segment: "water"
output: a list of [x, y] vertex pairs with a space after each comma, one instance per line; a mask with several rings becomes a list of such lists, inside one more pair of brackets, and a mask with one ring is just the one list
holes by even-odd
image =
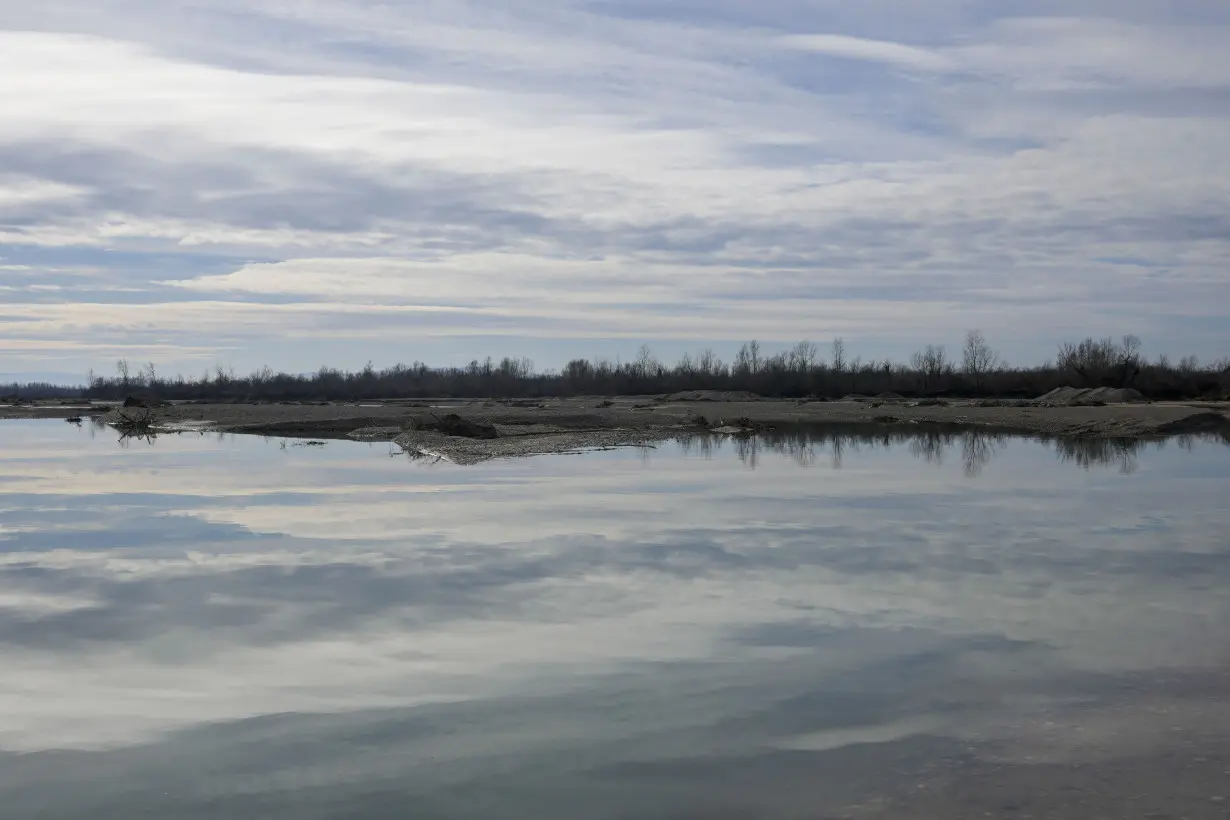
[[318, 448], [255, 438], [190, 434], [118, 446], [113, 432], [55, 422], [1, 422], [0, 443], [0, 816], [7, 818], [699, 818], [1224, 816], [1230, 808], [1230, 508], [1230, 449], [1219, 442], [1067, 444], [968, 435], [850, 436], [848, 430], [714, 445], [710, 440], [460, 467], [390, 457], [389, 446], [332, 442]]

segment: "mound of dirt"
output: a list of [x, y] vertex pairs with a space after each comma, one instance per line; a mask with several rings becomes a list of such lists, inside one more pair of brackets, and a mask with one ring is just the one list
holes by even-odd
[[730, 402], [757, 401], [760, 397], [753, 393], [745, 391], [693, 390], [677, 392], [664, 397], [668, 401], [697, 401]]
[[1074, 398], [1084, 394], [1088, 390], [1072, 387], [1058, 387], [1037, 398], [1036, 401], [1041, 404], [1065, 404]]
[[599, 431], [583, 431], [509, 436], [493, 440], [482, 440], [445, 435], [434, 431], [405, 431], [393, 440], [410, 458], [449, 462], [461, 465], [473, 465], [494, 459], [511, 458], [558, 453], [577, 453], [589, 450], [623, 447], [650, 447], [656, 442], [670, 437], [670, 431], [637, 431], [612, 429]]
[[1145, 403], [1149, 400], [1138, 390], [1131, 388], [1099, 388], [1094, 390], [1088, 398], [1094, 401], [1104, 401], [1110, 404]]
[[894, 392], [881, 392], [875, 396], [876, 399], [883, 400], [903, 400], [905, 397]]
[[122, 402], [122, 407], [127, 408], [158, 408], [170, 406], [169, 403], [151, 397], [130, 395]]
[[1112, 388], [1106, 387], [1092, 388], [1059, 387], [1036, 399], [1039, 404], [1058, 406], [1075, 406], [1098, 403], [1114, 404], [1145, 403], [1148, 399], [1137, 390], [1130, 388]]
[[495, 425], [485, 424], [465, 419], [454, 413], [450, 413], [443, 416], [434, 416], [415, 420], [412, 425], [414, 430], [440, 433], [447, 436], [474, 439], [495, 439], [500, 437]]

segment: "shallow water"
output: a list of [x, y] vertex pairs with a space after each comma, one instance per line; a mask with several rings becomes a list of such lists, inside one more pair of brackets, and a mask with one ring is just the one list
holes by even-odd
[[1, 422], [0, 435], [0, 816], [7, 818], [700, 818], [1225, 816], [1230, 807], [1230, 446], [1208, 441], [1063, 443], [948, 433], [885, 436], [830, 429], [746, 441], [702, 439], [631, 449], [460, 466], [410, 461], [381, 444], [291, 442], [193, 433], [118, 444], [112, 431], [53, 422]]

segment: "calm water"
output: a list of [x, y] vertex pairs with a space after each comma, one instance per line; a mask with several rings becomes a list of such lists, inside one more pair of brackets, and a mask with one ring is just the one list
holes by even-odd
[[185, 435], [119, 446], [113, 432], [52, 422], [0, 422], [0, 802], [2, 818], [585, 818], [1226, 817], [1230, 793], [1230, 446], [1208, 441], [1080, 446], [975, 436], [860, 438], [837, 433], [712, 446], [705, 441], [462, 467], [411, 461], [385, 446], [334, 442], [315, 448], [256, 438]]

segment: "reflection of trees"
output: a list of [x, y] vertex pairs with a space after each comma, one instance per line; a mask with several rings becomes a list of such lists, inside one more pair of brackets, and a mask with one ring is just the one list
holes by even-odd
[[685, 455], [698, 456], [706, 460], [712, 459], [714, 452], [721, 447], [722, 438], [706, 433], [697, 434], [685, 433], [679, 435], [676, 439]]
[[[1010, 435], [986, 430], [975, 430], [952, 425], [912, 425], [908, 427], [888, 428], [881, 425], [838, 423], [834, 424], [786, 426], [751, 436], [728, 439], [703, 433], [689, 433], [678, 438], [684, 452], [709, 458], [729, 442], [736, 456], [748, 467], [755, 469], [766, 455], [775, 455], [792, 459], [801, 466], [812, 466], [818, 461], [817, 452], [829, 451], [832, 469], [841, 469], [844, 458], [853, 453], [905, 446], [914, 457], [941, 466], [950, 450], [960, 449], [961, 463], [966, 476], [975, 479], [1007, 444]], [[1138, 452], [1150, 443], [1141, 439], [1069, 438], [1022, 436], [1028, 439], [1052, 445], [1061, 460], [1088, 469], [1096, 467], [1117, 467], [1122, 474], [1130, 474], [1138, 468]], [[1198, 434], [1175, 437], [1179, 447], [1191, 448], [1196, 441], [1209, 441], [1230, 445], [1230, 437], [1219, 434]], [[1155, 442], [1160, 448], [1165, 442]]]
[[920, 432], [910, 437], [909, 450], [915, 457], [938, 466], [942, 464], [945, 451], [952, 446], [955, 438], [953, 434], [931, 430]]
[[761, 441], [756, 437], [740, 437], [735, 439], [734, 444], [735, 451], [740, 461], [750, 468], [754, 470], [758, 465], [761, 448]]
[[914, 456], [930, 463], [942, 465], [947, 452], [960, 444], [963, 470], [966, 476], [972, 478], [977, 477], [998, 451], [1006, 445], [1007, 435], [988, 431], [968, 430], [958, 432], [947, 430], [924, 430], [910, 434], [909, 449]]
[[[1147, 442], [1137, 439], [1123, 439], [1075, 438], [1073, 439], [1056, 439], [1054, 443], [1056, 452], [1062, 462], [1075, 464], [1085, 469], [1089, 469], [1094, 466], [1118, 466], [1120, 473], [1126, 475], [1134, 473], [1138, 467], [1138, 454], [1145, 446]], [[1180, 446], [1192, 446], [1190, 442], [1180, 442]]]
[[736, 440], [735, 453], [749, 466], [754, 467], [765, 453], [771, 453], [790, 458], [802, 466], [810, 466], [818, 462], [817, 452], [828, 451], [830, 464], [835, 469], [841, 469], [845, 458], [850, 455], [866, 451], [886, 450], [896, 446], [907, 446], [914, 455], [933, 463], [942, 463], [944, 451], [958, 440], [958, 435], [950, 428], [945, 429], [920, 425], [905, 429], [892, 429], [877, 425], [843, 424], [789, 426], [764, 432], [757, 436]]
[[968, 431], [962, 437], [962, 460], [964, 473], [967, 477], [974, 478], [980, 475], [984, 467], [994, 458], [995, 454], [1006, 447], [1008, 437], [1004, 434]]
[[801, 466], [809, 466], [815, 463], [817, 459], [814, 447], [815, 441], [804, 429], [789, 429], [769, 431], [761, 435], [739, 438], [735, 440], [735, 452], [741, 460], [754, 470], [762, 453], [776, 454], [792, 459]]

